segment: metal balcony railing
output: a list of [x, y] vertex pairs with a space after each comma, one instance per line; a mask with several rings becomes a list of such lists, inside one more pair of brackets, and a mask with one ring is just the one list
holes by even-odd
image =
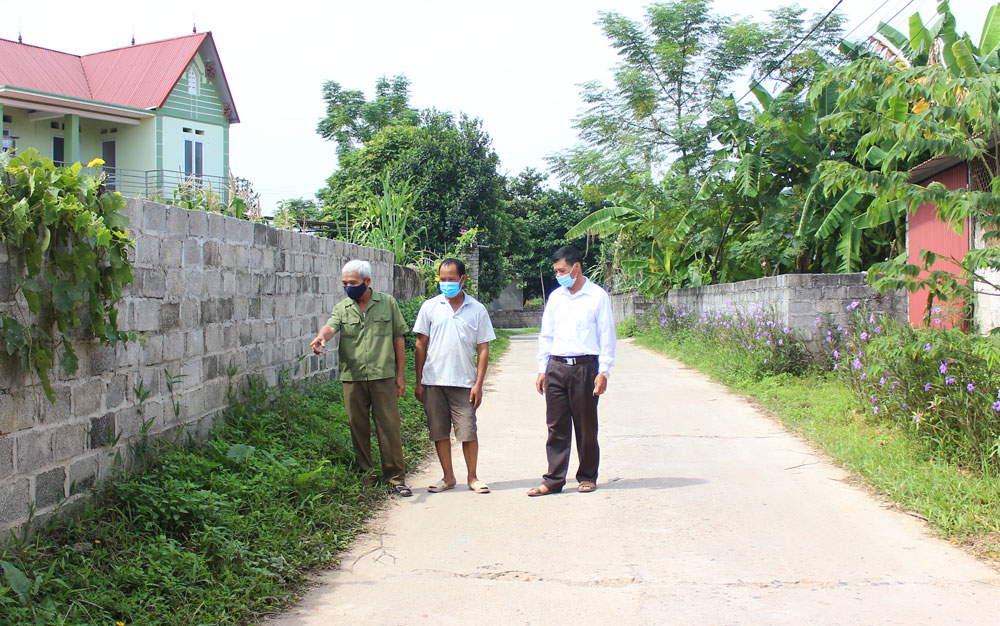
[[[125, 168], [113, 168], [105, 166], [96, 166], [91, 168], [83, 168], [95, 175], [103, 171], [105, 175], [105, 189], [112, 192], [116, 191], [127, 197], [142, 198], [170, 203], [176, 200], [185, 199], [181, 196], [195, 192], [212, 192], [224, 203], [229, 203], [230, 187], [228, 178], [208, 175], [185, 175], [182, 171], [160, 170], [137, 170]], [[57, 162], [56, 165], [70, 165]]]

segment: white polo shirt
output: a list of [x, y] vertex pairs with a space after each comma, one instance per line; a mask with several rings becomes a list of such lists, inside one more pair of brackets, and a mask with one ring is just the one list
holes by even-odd
[[413, 329], [414, 333], [429, 336], [427, 354], [422, 373], [422, 384], [427, 385], [472, 388], [476, 381], [476, 365], [475, 360], [477, 345], [491, 341], [496, 338], [486, 307], [466, 292], [462, 305], [455, 312], [443, 293], [424, 302], [419, 310]]

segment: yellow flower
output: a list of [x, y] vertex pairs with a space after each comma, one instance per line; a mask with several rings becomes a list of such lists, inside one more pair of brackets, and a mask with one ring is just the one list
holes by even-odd
[[124, 230], [123, 233], [124, 236], [127, 237], [129, 236], [129, 232], [126, 230]]
[[95, 544], [99, 544], [102, 542], [98, 539], [95, 539], [94, 542]]
[[87, 164], [87, 167], [92, 167], [96, 165], [104, 165], [105, 163], [106, 162], [102, 159], [100, 158], [96, 158], [92, 160]]
[[120, 196], [122, 195], [120, 191], [114, 191], [113, 193], [118, 196]]
[[121, 621], [117, 621], [115, 622], [116, 626], [125, 626], [125, 623]]

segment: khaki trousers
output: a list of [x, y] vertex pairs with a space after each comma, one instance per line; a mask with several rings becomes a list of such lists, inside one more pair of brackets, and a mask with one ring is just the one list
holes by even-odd
[[369, 475], [375, 475], [371, 451], [371, 421], [374, 420], [379, 446], [383, 478], [392, 485], [405, 485], [405, 465], [401, 441], [401, 427], [395, 378], [367, 381], [343, 382], [343, 395], [349, 421], [356, 461], [362, 472]]

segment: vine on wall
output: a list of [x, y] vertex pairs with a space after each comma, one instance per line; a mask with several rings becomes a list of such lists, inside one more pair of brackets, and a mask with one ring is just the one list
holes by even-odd
[[[118, 330], [118, 307], [123, 287], [132, 281], [132, 268], [127, 252], [136, 245], [128, 236], [128, 218], [122, 213], [126, 203], [120, 194], [104, 192], [104, 172], [96, 176], [83, 172], [79, 163], [59, 168], [32, 149], [12, 158], [0, 154], [0, 240], [7, 250], [11, 292], [8, 311], [0, 310], [0, 337], [7, 354], [17, 359], [23, 372], [35, 372], [50, 402], [55, 398], [50, 375], [57, 353], [62, 371], [74, 375], [79, 364], [72, 340], [89, 335], [108, 345], [135, 340], [137, 335]], [[87, 167], [104, 164], [98, 158]]]

